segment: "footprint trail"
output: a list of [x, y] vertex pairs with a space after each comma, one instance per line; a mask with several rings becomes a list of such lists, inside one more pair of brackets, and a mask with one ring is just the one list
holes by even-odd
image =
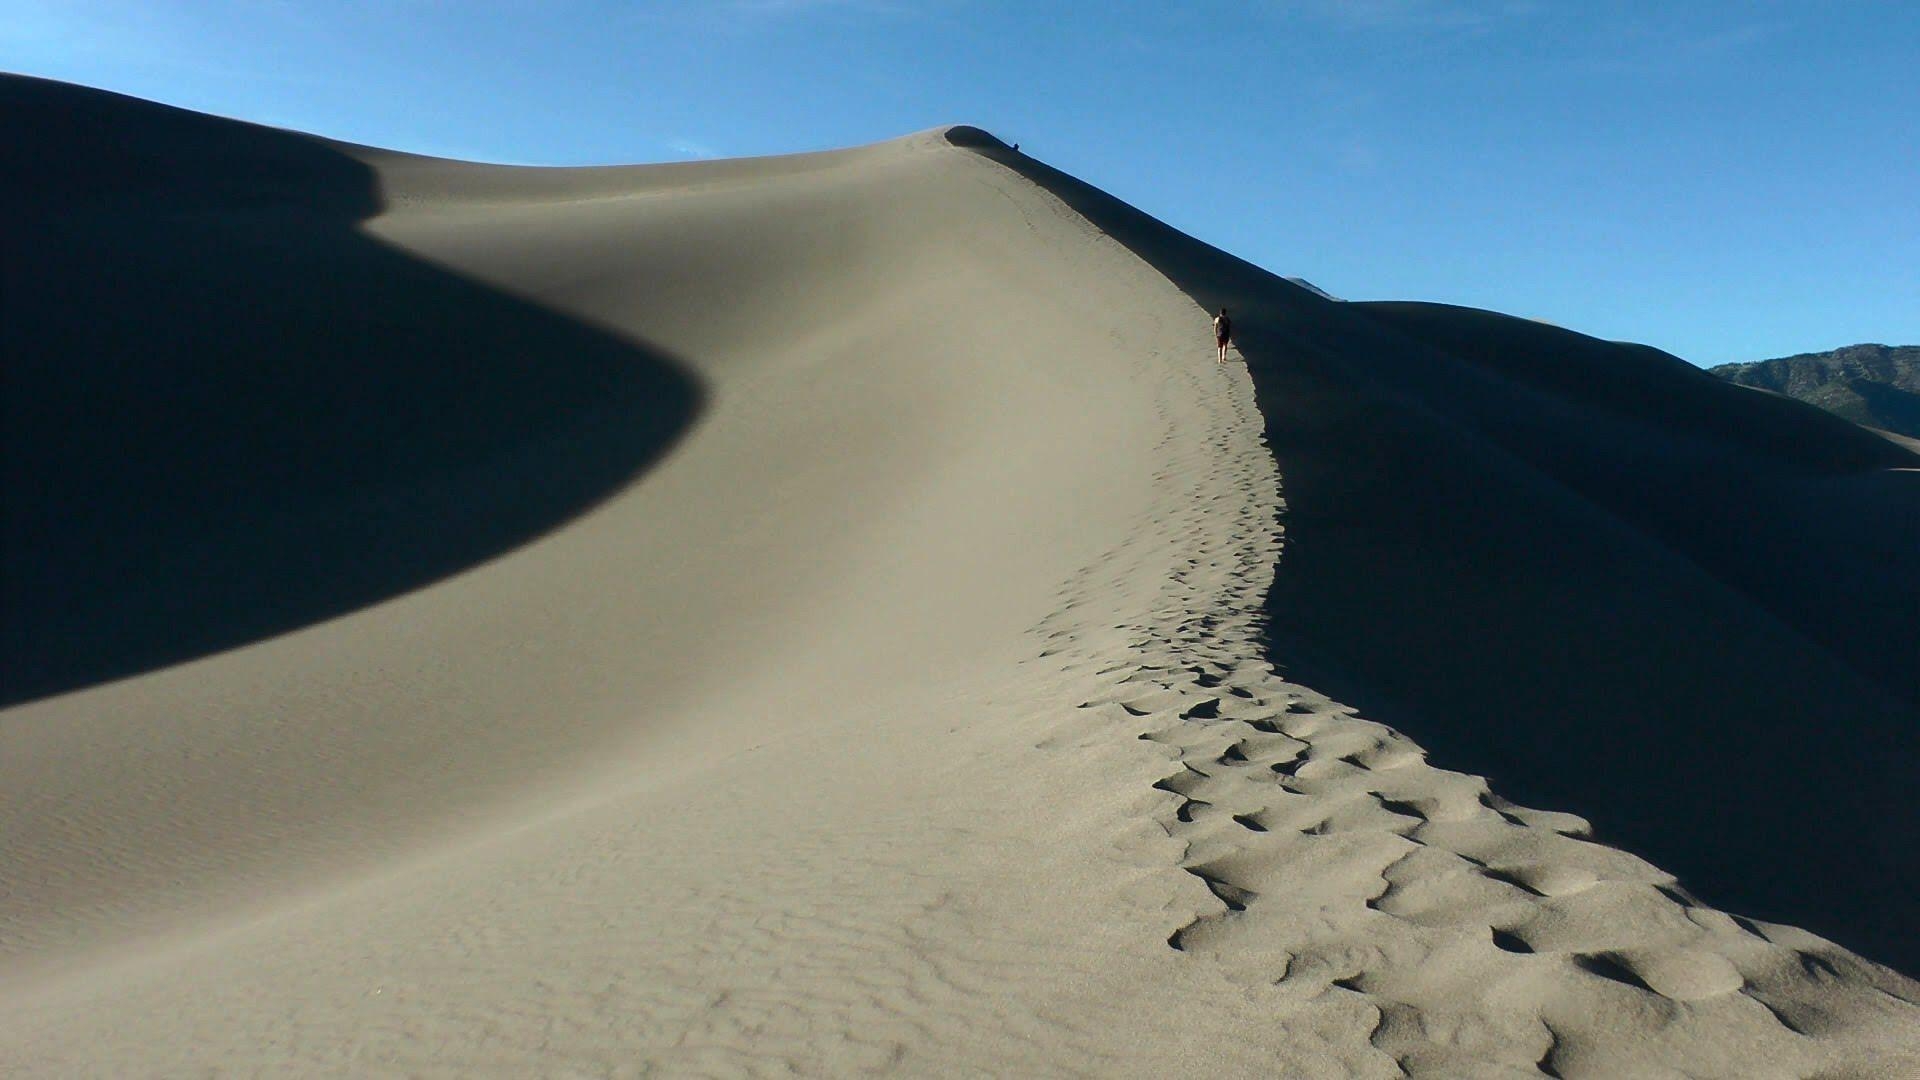
[[1284, 491], [1244, 369], [1177, 359], [1162, 396], [1156, 510], [1060, 588], [1058, 608], [1035, 627], [1039, 663], [1054, 667], [1064, 716], [1038, 742], [1052, 753], [1104, 754], [1120, 739], [1160, 762], [1161, 774], [1139, 812], [1172, 846], [1141, 836], [1139, 820], [1121, 824], [1116, 856], [1140, 864], [1177, 852], [1176, 868], [1200, 885], [1167, 945], [1272, 1003], [1278, 1024], [1367, 1013], [1371, 1045], [1392, 1063], [1384, 1075], [1719, 1076], [1892, 1075], [1915, 1065], [1920, 1017], [1914, 983], [1802, 930], [1737, 918], [1696, 901], [1670, 873], [1596, 839], [1586, 819], [1506, 802], [1482, 778], [1442, 768], [1410, 737], [1288, 678], [1267, 661], [1263, 603], [1277, 560], [1286, 558]]

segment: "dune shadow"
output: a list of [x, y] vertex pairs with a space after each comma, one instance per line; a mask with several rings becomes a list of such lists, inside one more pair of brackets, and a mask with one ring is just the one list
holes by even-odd
[[0, 178], [0, 221], [5, 222], [4, 571], [4, 705], [28, 701], [225, 650], [363, 607], [458, 572], [540, 536], [628, 484], [687, 430], [703, 406], [701, 385], [669, 356], [424, 262], [365, 235], [356, 225], [382, 208], [376, 175], [329, 142], [40, 79], [0, 78], [0, 139], [10, 163]]
[[[1920, 763], [1920, 689], [1910, 657], [1920, 629], [1920, 478], [1907, 451], [1811, 408], [1729, 387], [1667, 355], [1478, 311], [1332, 302], [1198, 241], [1053, 168], [977, 138], [962, 142], [1037, 182], [1160, 271], [1207, 310], [1229, 305], [1282, 478], [1284, 546], [1267, 600], [1269, 657], [1281, 671], [1419, 739], [1439, 766], [1488, 776], [1498, 792], [1521, 803], [1587, 815], [1605, 841], [1633, 850], [1678, 875], [1694, 893], [1727, 910], [1806, 927], [1903, 971], [1920, 970], [1920, 941], [1910, 931], [1920, 863], [1920, 827], [1907, 794]], [[1211, 355], [1204, 315], [1195, 311], [1193, 363]]]

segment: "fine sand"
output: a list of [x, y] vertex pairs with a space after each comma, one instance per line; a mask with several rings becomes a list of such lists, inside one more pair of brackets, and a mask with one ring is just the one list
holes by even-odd
[[[0, 706], [0, 1073], [37, 1076], [266, 1075], [1920, 1076], [1915, 814], [1907, 800], [1920, 718], [1920, 456], [1806, 406], [1723, 384], [1664, 355], [1476, 310], [1339, 302], [1226, 256], [966, 127], [821, 155], [637, 167], [538, 170], [429, 160], [216, 119], [73, 86], [0, 77], [0, 223], [5, 223], [4, 694]], [[1233, 364], [1215, 363], [1205, 309], [1228, 304], [1242, 333]]]

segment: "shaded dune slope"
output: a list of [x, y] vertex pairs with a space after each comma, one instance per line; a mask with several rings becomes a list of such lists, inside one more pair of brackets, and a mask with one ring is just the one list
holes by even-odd
[[609, 332], [413, 256], [356, 228], [385, 207], [375, 170], [341, 144], [56, 83], [13, 77], [0, 81], [0, 137], [10, 164], [0, 183], [0, 220], [6, 221], [5, 596], [3, 704], [74, 689], [216, 652], [353, 610], [457, 572], [542, 534], [629, 482], [689, 427], [701, 409], [702, 386], [677, 360], [642, 340]]
[[1187, 236], [1077, 180], [976, 135], [961, 139], [1043, 185], [1168, 276], [1206, 309], [1230, 306], [1283, 478], [1285, 544], [1269, 599], [1271, 659], [1289, 675], [1417, 735], [1441, 765], [1487, 775], [1509, 797], [1587, 815], [1606, 839], [1646, 855], [1728, 910], [1804, 925], [1907, 971], [1920, 967], [1911, 925], [1920, 843], [1907, 791], [1920, 763], [1920, 689], [1910, 660], [1920, 629], [1920, 460], [1899, 445], [1798, 402], [1747, 393], [1646, 346], [1615, 344], [1493, 313], [1435, 305], [1334, 303]]

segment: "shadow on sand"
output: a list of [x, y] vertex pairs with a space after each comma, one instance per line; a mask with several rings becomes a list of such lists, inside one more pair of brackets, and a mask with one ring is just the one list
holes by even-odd
[[221, 651], [365, 606], [470, 567], [552, 529], [627, 484], [686, 430], [703, 405], [700, 385], [669, 357], [427, 264], [357, 230], [382, 204], [374, 172], [325, 141], [38, 79], [0, 78], [0, 140], [10, 163], [0, 178], [0, 221], [5, 224], [4, 675], [0, 704], [18, 703]]
[[[1281, 671], [1419, 739], [1439, 766], [1487, 775], [1502, 796], [1591, 817], [1602, 838], [1651, 858], [1708, 901], [1734, 912], [1806, 927], [1901, 970], [1920, 971], [1920, 943], [1911, 930], [1920, 848], [1909, 790], [1920, 769], [1920, 676], [1910, 657], [1920, 637], [1920, 474], [1911, 453], [1811, 407], [1726, 385], [1668, 355], [1489, 313], [1436, 306], [1331, 302], [1189, 237], [1070, 177], [965, 129], [953, 137], [1037, 182], [1159, 270], [1208, 310], [1231, 306], [1283, 482], [1285, 544], [1268, 601], [1270, 657]], [[1211, 356], [1204, 315], [1195, 311], [1195, 364]]]

